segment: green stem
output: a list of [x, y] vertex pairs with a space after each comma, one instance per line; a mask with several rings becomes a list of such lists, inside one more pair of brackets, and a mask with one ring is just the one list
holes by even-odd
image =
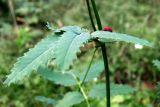
[[95, 15], [98, 27], [99, 30], [102, 30], [102, 26], [101, 22], [97, 9], [96, 5], [94, 0], [91, 0], [91, 1]]
[[[108, 61], [106, 48], [104, 43], [100, 43], [101, 48], [103, 56], [104, 65], [105, 67], [105, 71], [106, 85], [106, 96], [107, 106], [105, 107], [110, 107], [110, 85], [109, 70]], [[96, 5], [94, 0], [91, 0], [91, 1], [95, 15], [98, 26], [98, 29], [101, 30], [102, 30], [102, 26], [100, 18], [98, 12]]]
[[91, 107], [90, 106], [87, 95], [86, 94], [82, 86], [81, 85], [80, 81], [78, 81], [78, 85], [81, 92], [86, 102], [87, 106], [87, 107]]
[[110, 107], [110, 81], [109, 70], [108, 61], [106, 48], [104, 43], [103, 45], [102, 43], [101, 48], [103, 56], [103, 58], [105, 69], [106, 85], [106, 95], [107, 107]]
[[74, 73], [70, 72], [69, 73], [77, 82], [78, 87], [84, 98], [87, 105], [87, 107], [90, 107], [90, 104], [87, 96], [81, 84], [80, 80], [76, 77]]
[[81, 83], [81, 87], [83, 85], [88, 74], [93, 61], [95, 53], [96, 53], [97, 48], [96, 48], [93, 53], [91, 60], [87, 69], [83, 79]]
[[89, 0], [86, 0], [88, 10], [91, 22], [93, 30], [96, 31], [96, 29], [92, 15], [90, 4]]

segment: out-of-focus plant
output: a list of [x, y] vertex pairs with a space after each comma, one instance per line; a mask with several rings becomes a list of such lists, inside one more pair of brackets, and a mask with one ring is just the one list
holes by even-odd
[[160, 61], [158, 60], [154, 60], [153, 62], [154, 66], [158, 68], [160, 71]]
[[[65, 94], [61, 100], [55, 100], [41, 96], [36, 97], [37, 100], [50, 104], [55, 105], [55, 107], [69, 107], [73, 105], [78, 104], [85, 100], [87, 107], [91, 107], [90, 106], [89, 98], [90, 99], [105, 97], [107, 102], [107, 107], [110, 107], [110, 94], [111, 96], [133, 92], [134, 89], [127, 85], [120, 85], [112, 83], [110, 86], [109, 72], [109, 68], [107, 54], [106, 50], [105, 43], [112, 43], [121, 41], [134, 44], [138, 44], [144, 46], [152, 47], [151, 43], [143, 39], [138, 38], [130, 35], [120, 33], [112, 32], [107, 28], [102, 30], [102, 26], [95, 2], [94, 0], [86, 0], [90, 18], [94, 31], [90, 31], [86, 29], [82, 28], [78, 26], [68, 26], [62, 27], [58, 29], [53, 29], [53, 34], [47, 37], [40, 42], [33, 48], [28, 51], [24, 56], [18, 59], [11, 71], [12, 73], [8, 75], [6, 80], [5, 80], [4, 84], [10, 85], [11, 83], [15, 83], [22, 80], [24, 77], [29, 75], [32, 71], [36, 71], [44, 78], [48, 80], [52, 81], [56, 84], [59, 84], [64, 86], [68, 86], [77, 87], [77, 90], [73, 90]], [[77, 60], [77, 53], [81, 52], [80, 48], [89, 43], [95, 43], [94, 52], [88, 67], [84, 72], [79, 72], [74, 66], [74, 60]], [[90, 90], [88, 94], [85, 90], [83, 85], [87, 82], [92, 80], [100, 75], [103, 70], [102, 62], [104, 65], [106, 83], [102, 83], [96, 84]], [[103, 57], [103, 61], [95, 62], [99, 65], [92, 65], [93, 60], [96, 52], [100, 47], [102, 52]], [[98, 31], [95, 25], [92, 15], [94, 13], [98, 27]], [[52, 67], [50, 69], [49, 66], [51, 63]], [[92, 5], [92, 10], [91, 8]]]

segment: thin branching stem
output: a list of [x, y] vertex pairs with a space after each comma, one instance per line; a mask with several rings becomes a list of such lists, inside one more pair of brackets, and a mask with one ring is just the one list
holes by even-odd
[[94, 0], [91, 0], [91, 1], [93, 8], [96, 19], [99, 31], [100, 30], [102, 30], [102, 26], [100, 18], [98, 12], [96, 5]]
[[[110, 107], [110, 83], [109, 72], [109, 68], [107, 54], [106, 48], [104, 43], [100, 43], [101, 48], [103, 57], [104, 64], [105, 68], [105, 72], [106, 84], [106, 102], [107, 100], [106, 104], [107, 102], [106, 107]], [[100, 18], [98, 12], [96, 5], [94, 0], [91, 0], [91, 1], [93, 8], [97, 23], [99, 31], [100, 30], [102, 30], [102, 26]]]
[[90, 18], [93, 30], [96, 31], [96, 29], [94, 21], [92, 15], [90, 4], [90, 1], [88, 0], [86, 0], [88, 11]]
[[87, 95], [86, 94], [82, 86], [81, 85], [80, 81], [78, 81], [78, 85], [81, 92], [86, 102], [87, 106], [87, 107], [91, 107], [90, 106]]
[[87, 105], [87, 107], [90, 107], [90, 103], [89, 102], [88, 97], [83, 88], [80, 81], [74, 73], [70, 72], [69, 73], [76, 81], [79, 89], [78, 90], [80, 91], [84, 98]]
[[97, 48], [96, 48], [93, 53], [91, 60], [87, 69], [83, 79], [81, 83], [81, 87], [83, 85], [89, 72], [91, 66], [94, 58], [94, 56], [97, 50]]
[[103, 58], [105, 69], [106, 85], [106, 97], [107, 103], [107, 107], [110, 107], [110, 81], [109, 70], [108, 61], [106, 48], [104, 43], [103, 45], [102, 43], [101, 48], [103, 56]]

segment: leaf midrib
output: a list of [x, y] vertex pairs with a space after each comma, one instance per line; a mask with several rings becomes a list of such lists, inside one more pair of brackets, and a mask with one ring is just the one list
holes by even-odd
[[76, 35], [75, 33], [75, 38], [74, 36], [71, 42], [69, 47], [67, 47], [67, 51], [64, 57], [63, 65], [63, 69], [64, 69], [64, 65], [65, 63], [66, 57], [69, 52], [68, 49], [69, 51], [71, 47], [74, 40], [77, 36], [81, 35], [82, 34]]
[[[30, 62], [32, 63], [29, 63], [25, 68], [21, 68], [23, 69], [18, 71], [21, 71], [16, 73], [19, 73], [17, 75], [18, 77], [20, 73], [25, 71], [25, 69], [26, 69], [32, 64], [38, 60], [41, 56], [45, 55], [46, 53], [52, 49], [53, 49], [53, 45], [52, 47], [50, 47], [45, 51], [43, 53], [39, 55], [39, 57], [35, 58], [36, 59]], [[53, 44], [54, 45], [55, 45], [54, 41]], [[33, 70], [34, 70], [34, 69], [33, 68]]]

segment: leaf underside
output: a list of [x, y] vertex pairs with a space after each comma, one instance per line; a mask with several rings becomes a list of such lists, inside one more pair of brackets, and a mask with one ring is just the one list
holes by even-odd
[[91, 34], [93, 38], [98, 38], [101, 42], [116, 41], [122, 41], [130, 43], [142, 45], [151, 47], [154, 45], [146, 40], [142, 39], [132, 36], [125, 34], [117, 33], [113, 32], [101, 31], [97, 31], [95, 32], [94, 32]]
[[[134, 89], [127, 85], [123, 85], [113, 84], [112, 82], [111, 87], [111, 96], [113, 96], [127, 94], [134, 92]], [[89, 93], [89, 97], [94, 98], [101, 98], [105, 97], [106, 93], [105, 95], [106, 91], [106, 88], [104, 83], [100, 83], [102, 84], [98, 84], [93, 87]]]
[[56, 72], [54, 70], [48, 69], [44, 67], [39, 67], [37, 73], [38, 71], [38, 75], [39, 74], [44, 78], [55, 83], [56, 84], [64, 85], [65, 86], [69, 86], [76, 85], [77, 84], [75, 79], [69, 74], [68, 73]]
[[18, 81], [23, 79], [25, 76], [29, 75], [32, 71], [37, 70], [40, 65], [45, 65], [48, 61], [49, 60], [53, 58], [54, 58], [54, 49], [57, 41], [59, 37], [55, 36], [51, 35], [53, 36], [50, 36], [44, 39], [35, 46], [35, 47], [31, 49], [21, 57], [18, 59], [17, 63], [15, 63], [13, 68], [11, 70], [11, 74], [7, 76], [7, 78], [4, 82], [4, 84], [6, 84], [10, 85], [12, 83], [18, 82]]
[[70, 107], [76, 104], [77, 104], [81, 103], [84, 99], [82, 95], [80, 94], [82, 93], [76, 92], [70, 92], [68, 93], [64, 96], [62, 100], [61, 99], [55, 107]]
[[[46, 67], [39, 67], [37, 71], [39, 75], [43, 77], [43, 78], [55, 83], [56, 84], [62, 85], [65, 86], [70, 86], [77, 85], [77, 82], [73, 76], [73, 74], [82, 81], [86, 72], [86, 70], [82, 72], [77, 71], [75, 70], [74, 72], [72, 71], [65, 72], [64, 73], [56, 71], [57, 70], [53, 70]], [[103, 70], [104, 68], [103, 61], [101, 60], [99, 61], [98, 61], [92, 65], [86, 78], [85, 81], [86, 82], [93, 80], [93, 79], [98, 77]], [[73, 73], [71, 74], [70, 72], [71, 72]]]
[[65, 70], [69, 68], [69, 66], [73, 64], [73, 60], [77, 59], [77, 53], [81, 52], [80, 51], [80, 47], [84, 45], [86, 43], [87, 43], [90, 38], [90, 34], [86, 32], [82, 32], [78, 34], [79, 33], [74, 33], [77, 31], [72, 32], [74, 31], [66, 31], [68, 32], [64, 32], [61, 36], [57, 44], [57, 49], [56, 47], [55, 55], [56, 57], [55, 62], [61, 70]]

